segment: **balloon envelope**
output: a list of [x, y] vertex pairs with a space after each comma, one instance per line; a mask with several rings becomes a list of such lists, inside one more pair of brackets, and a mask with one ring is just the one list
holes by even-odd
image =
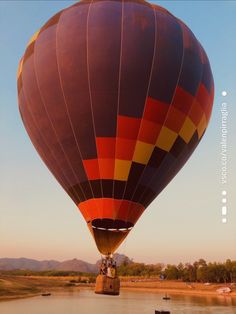
[[208, 124], [212, 108], [214, 91], [212, 75], [208, 59], [204, 50], [193, 34], [185, 24], [163, 8], [140, 0], [99, 0], [89, 1], [79, 2], [55, 15], [32, 37], [20, 62], [18, 72], [18, 88], [19, 108], [26, 129], [36, 149], [47, 166], [81, 211], [101, 253], [106, 254], [114, 252], [133, 227], [144, 210], [165, 187], [181, 168], [195, 149], [203, 135]]

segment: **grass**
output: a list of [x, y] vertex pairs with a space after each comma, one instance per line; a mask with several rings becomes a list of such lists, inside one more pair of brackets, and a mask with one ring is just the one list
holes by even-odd
[[59, 278], [51, 279], [42, 277], [38, 277], [14, 276], [0, 276], [0, 299], [11, 298], [9, 297], [14, 297], [14, 298], [40, 294], [44, 291], [60, 289], [72, 286], [68, 285], [68, 281], [64, 278], [63, 279]]

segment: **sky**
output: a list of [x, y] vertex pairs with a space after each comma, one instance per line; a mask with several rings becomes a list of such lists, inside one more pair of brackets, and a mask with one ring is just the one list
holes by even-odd
[[[235, 39], [236, 29], [236, 1], [155, 1], [187, 24], [206, 50], [211, 64], [215, 83], [215, 95], [213, 111], [209, 127], [203, 139], [190, 159], [180, 172], [147, 209], [118, 251], [139, 262], [154, 263], [161, 262], [166, 263], [191, 262], [200, 258], [210, 261], [223, 261], [228, 258], [236, 259], [236, 197], [235, 193], [236, 179], [236, 147], [235, 143], [236, 127], [234, 120], [236, 116], [236, 90], [235, 86], [236, 76], [236, 43]], [[18, 111], [16, 83], [16, 74], [18, 62], [24, 51], [29, 38], [53, 15], [62, 9], [74, 3], [74, 1], [0, 1], [0, 166], [0, 257], [25, 257], [39, 259], [51, 259], [64, 260], [74, 258], [95, 262], [100, 256], [84, 220], [76, 207], [43, 163], [32, 145], [24, 128]], [[223, 101], [227, 103], [228, 116], [227, 129], [228, 133], [227, 150], [227, 184], [221, 185], [221, 109]], [[227, 214], [222, 216], [222, 190], [227, 192], [226, 198]], [[223, 96], [222, 91], [226, 91], [227, 95]], [[221, 222], [224, 217], [226, 222]]]

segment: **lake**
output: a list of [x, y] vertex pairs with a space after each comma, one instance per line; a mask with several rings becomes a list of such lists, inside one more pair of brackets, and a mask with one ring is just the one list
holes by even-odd
[[206, 297], [196, 296], [170, 295], [171, 300], [167, 301], [162, 300], [163, 294], [135, 291], [121, 291], [121, 296], [112, 296], [98, 295], [94, 294], [93, 290], [76, 291], [56, 293], [48, 297], [39, 296], [31, 298], [0, 302], [0, 314], [90, 314], [94, 313], [109, 314], [155, 314], [155, 309], [162, 310], [169, 310], [173, 314], [236, 314], [236, 299], [229, 296], [219, 296], [215, 297], [207, 296]]

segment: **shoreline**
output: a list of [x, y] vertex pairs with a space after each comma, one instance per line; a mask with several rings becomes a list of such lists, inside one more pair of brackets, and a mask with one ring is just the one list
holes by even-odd
[[[71, 277], [62, 277], [54, 278], [56, 277], [20, 276], [0, 276], [0, 302], [33, 297], [37, 296], [41, 296], [42, 292], [47, 291], [54, 293], [74, 291], [87, 290], [93, 290], [95, 286], [94, 283], [71, 285], [70, 284]], [[162, 294], [203, 297], [225, 297], [236, 298], [236, 286], [231, 286], [232, 292], [225, 294], [219, 294], [216, 290], [221, 287], [230, 285], [222, 284], [214, 284], [206, 285], [199, 283], [195, 283], [187, 284], [183, 282], [175, 281], [160, 281], [156, 279], [151, 280], [145, 280], [143, 279], [134, 281], [134, 279], [122, 277], [121, 280], [121, 291], [131, 291]]]
[[[220, 294], [216, 292], [211, 291], [205, 292], [200, 290], [194, 291], [183, 290], [173, 289], [159, 289], [155, 288], [127, 287], [121, 287], [121, 291], [143, 292], [148, 293], [153, 293], [162, 294], [187, 296], [204, 297], [215, 297], [232, 298], [236, 299], [236, 292], [234, 292], [227, 294]], [[0, 296], [0, 302], [4, 302], [17, 300], [36, 297], [41, 295], [41, 293], [37, 293], [33, 294], [30, 294], [6, 296]], [[94, 287], [86, 287], [82, 286], [84, 287], [79, 287], [71, 288], [70, 293], [71, 291], [72, 290], [77, 291], [79, 293], [80, 290], [93, 290]], [[68, 293], [70, 292], [66, 289], [54, 289], [56, 290], [51, 290], [52, 295], [55, 293], [63, 292]]]
[[[151, 281], [131, 282], [121, 281], [121, 289], [133, 291], [144, 291], [148, 292], [173, 294], [184, 295], [200, 296], [225, 297], [229, 296], [230, 297], [236, 298], [236, 286], [231, 286], [228, 284], [215, 284], [205, 285], [201, 283], [188, 283], [176, 281]], [[215, 290], [225, 286], [229, 286], [233, 290], [229, 293], [221, 294]]]
[[42, 295], [40, 293], [36, 293], [34, 294], [26, 294], [22, 295], [8, 296], [10, 295], [6, 296], [0, 296], [0, 302], [17, 300], [20, 299], [32, 298], [38, 296]]
[[187, 295], [203, 297], [211, 296], [214, 297], [227, 297], [236, 298], [236, 292], [232, 292], [227, 294], [220, 294], [215, 291], [207, 291], [197, 290], [191, 291], [187, 290], [175, 289], [152, 288], [144, 287], [143, 288], [139, 287], [122, 287], [121, 290], [134, 291], [158, 293], [158, 294], [161, 293], [165, 294], [166, 293], [169, 295]]

